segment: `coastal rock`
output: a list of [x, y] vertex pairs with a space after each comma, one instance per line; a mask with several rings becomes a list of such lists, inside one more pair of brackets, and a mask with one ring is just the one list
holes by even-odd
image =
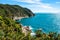
[[22, 33], [26, 34], [24, 35], [27, 36], [31, 31], [27, 25], [26, 27], [22, 27]]

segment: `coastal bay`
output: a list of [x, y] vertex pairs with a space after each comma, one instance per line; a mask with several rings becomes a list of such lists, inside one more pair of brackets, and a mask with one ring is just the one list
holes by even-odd
[[[60, 33], [59, 29], [60, 30], [60, 26], [58, 24], [60, 23], [60, 21], [58, 22], [58, 20], [60, 20], [59, 18], [60, 18], [58, 15], [60, 15], [60, 14], [49, 14], [48, 13], [46, 14], [46, 13], [36, 13], [35, 16], [29, 18], [23, 18], [23, 19], [21, 19], [20, 21], [18, 20], [18, 22], [20, 22], [22, 25], [24, 25], [24, 26], [30, 26], [31, 29], [34, 31], [34, 30], [42, 29], [43, 32], [45, 32], [45, 33], [49, 33], [49, 32], [57, 32], [57, 33]], [[59, 18], [58, 17], [59, 17]]]

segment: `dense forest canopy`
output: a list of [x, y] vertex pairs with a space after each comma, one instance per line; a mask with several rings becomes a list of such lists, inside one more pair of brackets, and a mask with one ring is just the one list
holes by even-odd
[[4, 4], [0, 4], [0, 15], [6, 17], [12, 18], [16, 16], [20, 17], [24, 17], [28, 16], [29, 17], [34, 15], [32, 11], [29, 9], [22, 7], [18, 5], [12, 5]]

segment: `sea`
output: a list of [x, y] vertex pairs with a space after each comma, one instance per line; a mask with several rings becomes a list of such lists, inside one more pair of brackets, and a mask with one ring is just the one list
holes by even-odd
[[24, 26], [29, 26], [32, 31], [33, 32], [39, 29], [43, 30], [41, 31], [45, 33], [54, 32], [60, 33], [60, 14], [54, 13], [35, 13], [34, 12], [35, 16], [27, 18], [23, 18], [23, 19], [17, 21], [20, 23]]

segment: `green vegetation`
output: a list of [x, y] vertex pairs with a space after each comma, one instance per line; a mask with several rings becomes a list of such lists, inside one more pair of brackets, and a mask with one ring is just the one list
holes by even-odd
[[11, 19], [7, 17], [4, 17], [0, 16], [0, 40], [14, 40], [14, 39], [16, 40], [20, 39], [23, 35], [22, 31], [21, 33], [21, 28], [22, 26]]
[[14, 5], [2, 4], [0, 4], [0, 16], [2, 16], [12, 18], [16, 16], [19, 17], [24, 17], [28, 16], [29, 17], [34, 15], [32, 11], [26, 8], [20, 7], [22, 6]]
[[29, 34], [25, 36], [22, 32], [22, 26], [18, 23], [11, 19], [7, 17], [4, 17], [0, 16], [0, 40], [60, 40], [60, 34], [59, 34], [52, 32], [51, 32], [48, 34], [43, 33], [41, 30], [37, 30], [35, 33], [37, 34], [35, 36], [31, 36], [29, 32]]
[[44, 33], [40, 30], [35, 31], [36, 35], [34, 36], [32, 36], [30, 35], [31, 31], [29, 32], [30, 33], [25, 36], [26, 35], [22, 33], [22, 25], [21, 25], [17, 22], [12, 19], [14, 16], [18, 16], [19, 17], [24, 16], [22, 17], [28, 16], [29, 16], [29, 17], [34, 15], [29, 9], [20, 7], [21, 6], [16, 5], [12, 5], [4, 4], [5, 5], [1, 4], [0, 5], [0, 40], [60, 40], [60, 34], [54, 33], [56, 32], [51, 32], [48, 34]]

